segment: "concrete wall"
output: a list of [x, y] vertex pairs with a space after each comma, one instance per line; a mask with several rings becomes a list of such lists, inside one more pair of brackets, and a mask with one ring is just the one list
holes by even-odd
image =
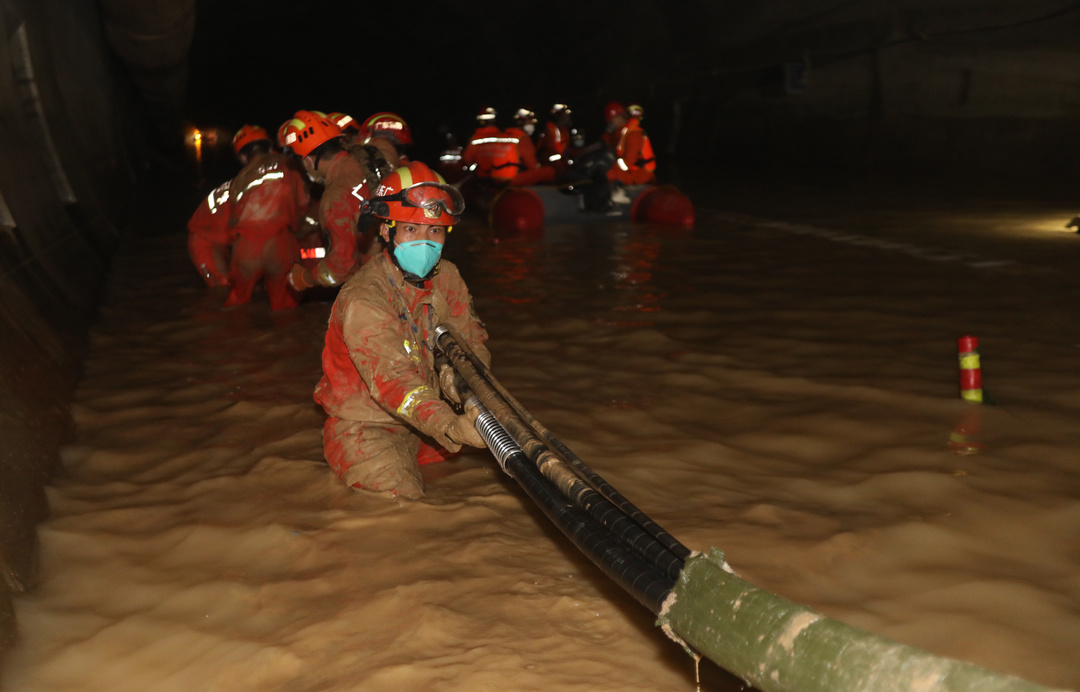
[[16, 633], [10, 595], [33, 585], [35, 560], [35, 524], [47, 513], [43, 485], [58, 464], [58, 446], [71, 439], [70, 400], [79, 372], [87, 330], [118, 233], [111, 220], [120, 218], [134, 173], [128, 166], [138, 139], [128, 118], [132, 102], [120, 87], [114, 62], [104, 43], [96, 4], [78, 0], [0, 0], [0, 193], [0, 503], [0, 653], [10, 645]]

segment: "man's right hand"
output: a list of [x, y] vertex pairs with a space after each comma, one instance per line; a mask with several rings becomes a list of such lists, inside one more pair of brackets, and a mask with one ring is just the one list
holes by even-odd
[[440, 369], [439, 374], [440, 389], [443, 395], [450, 401], [455, 404], [461, 404], [461, 399], [455, 381], [455, 370], [448, 364], [443, 364]]
[[480, 448], [486, 448], [486, 444], [476, 427], [475, 423], [479, 415], [479, 410], [476, 406], [466, 407], [466, 413], [457, 416], [446, 429], [444, 434], [454, 443]]

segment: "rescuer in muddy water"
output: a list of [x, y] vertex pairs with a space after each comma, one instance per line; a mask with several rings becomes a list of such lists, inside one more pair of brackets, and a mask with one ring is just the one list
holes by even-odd
[[318, 286], [333, 287], [342, 284], [367, 258], [372, 236], [358, 234], [358, 223], [362, 206], [369, 196], [367, 173], [356, 159], [346, 152], [341, 129], [322, 112], [302, 110], [285, 126], [284, 143], [289, 153], [299, 159], [310, 180], [325, 187], [319, 203], [319, 222], [330, 245], [327, 253], [313, 271], [298, 263], [293, 265], [289, 281], [295, 290], [301, 291]]
[[323, 375], [313, 395], [329, 416], [323, 429], [324, 454], [332, 470], [349, 486], [394, 497], [417, 498], [424, 493], [418, 464], [442, 460], [465, 445], [483, 448], [484, 443], [475, 427], [476, 409], [459, 415], [448, 401], [457, 404], [459, 400], [448, 365], [437, 371], [433, 346], [435, 328], [444, 323], [452, 327], [486, 365], [490, 360], [486, 331], [473, 310], [471, 297], [455, 265], [440, 258], [444, 242], [464, 207], [460, 193], [420, 161], [396, 170], [381, 183], [366, 208], [379, 222], [384, 249], [344, 284], [333, 306], [322, 356]]
[[233, 138], [234, 151], [243, 168], [235, 178], [215, 190], [198, 208], [189, 223], [189, 249], [194, 263], [209, 286], [232, 286], [225, 304], [231, 306], [249, 303], [255, 286], [260, 279], [264, 281], [271, 308], [277, 310], [297, 306], [297, 295], [288, 285], [288, 271], [301, 257], [295, 234], [307, 209], [309, 195], [302, 178], [281, 154], [272, 151], [272, 142], [268, 133], [260, 126], [244, 125]]
[[388, 112], [379, 112], [368, 117], [362, 124], [360, 128], [358, 141], [365, 145], [374, 147], [380, 151], [393, 169], [408, 165], [410, 159], [407, 153], [407, 148], [412, 146], [414, 142], [409, 126], [401, 117], [394, 113]]

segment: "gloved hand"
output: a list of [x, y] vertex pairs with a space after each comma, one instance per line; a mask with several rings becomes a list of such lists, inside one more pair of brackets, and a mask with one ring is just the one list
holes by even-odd
[[294, 264], [289, 274], [288, 281], [291, 287], [297, 291], [303, 291], [317, 285], [314, 277], [311, 272], [302, 265], [298, 264]]
[[454, 444], [485, 448], [486, 444], [476, 427], [475, 422], [479, 415], [479, 408], [467, 405], [465, 413], [455, 417], [443, 433]]
[[455, 379], [455, 370], [448, 364], [443, 364], [440, 369], [439, 376], [440, 388], [442, 393], [447, 399], [455, 404], [461, 404], [461, 398], [456, 386]]

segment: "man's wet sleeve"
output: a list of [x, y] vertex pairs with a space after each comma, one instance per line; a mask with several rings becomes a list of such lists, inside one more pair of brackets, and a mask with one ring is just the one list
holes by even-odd
[[388, 413], [427, 435], [434, 437], [442, 433], [456, 415], [440, 397], [436, 389], [426, 381], [421, 363], [423, 356], [417, 343], [406, 338], [399, 328], [399, 318], [389, 305], [377, 307], [369, 303], [357, 302], [346, 308], [344, 319], [344, 334], [350, 357], [369, 389], [372, 399]]
[[322, 286], [336, 286], [345, 281], [355, 267], [356, 239], [355, 208], [345, 199], [340, 198], [335, 200], [328, 200], [320, 208], [321, 223], [329, 237], [330, 247], [325, 258], [318, 263], [316, 277]]

